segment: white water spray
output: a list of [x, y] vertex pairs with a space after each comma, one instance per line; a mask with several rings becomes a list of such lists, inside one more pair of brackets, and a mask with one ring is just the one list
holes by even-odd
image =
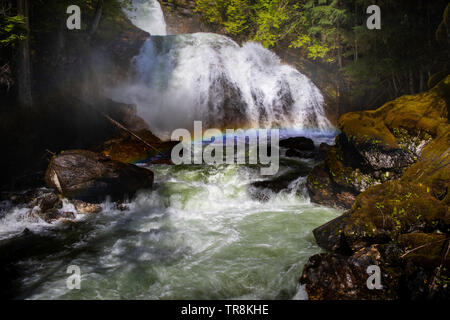
[[137, 27], [153, 35], [166, 35], [166, 25], [161, 7], [158, 1], [154, 0], [133, 0], [131, 7], [125, 7], [124, 11], [130, 19], [133, 24]]
[[[281, 63], [279, 57], [259, 44], [250, 42], [240, 46], [228, 37], [209, 33], [190, 34], [155, 37], [149, 38], [135, 59], [129, 83], [111, 92], [112, 97], [123, 102], [137, 104], [140, 115], [148, 122], [155, 134], [166, 137], [176, 128], [192, 128], [194, 120], [202, 120], [205, 127], [233, 128], [244, 127], [315, 129], [322, 131], [333, 130], [332, 126], [326, 117], [323, 107], [323, 98], [318, 88], [305, 76], [292, 67]], [[140, 13], [140, 6], [148, 7], [148, 2], [135, 1], [134, 4]], [[141, 17], [135, 24], [143, 25], [146, 20]], [[161, 10], [159, 4], [152, 7]]]

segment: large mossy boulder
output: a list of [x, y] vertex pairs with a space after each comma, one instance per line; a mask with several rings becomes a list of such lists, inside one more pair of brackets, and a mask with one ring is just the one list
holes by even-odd
[[121, 200], [134, 195], [137, 190], [142, 189], [151, 188], [153, 183], [153, 173], [149, 170], [132, 165], [113, 160], [103, 155], [89, 151], [83, 150], [69, 150], [61, 153], [52, 158], [45, 175], [45, 179], [48, 186], [54, 189], [67, 198], [93, 202], [101, 201], [110, 196], [112, 200]]
[[[341, 216], [312, 231], [319, 246], [332, 252], [313, 256], [305, 266], [301, 280], [312, 299], [391, 299], [395, 298], [448, 300], [450, 296], [450, 197], [448, 193], [450, 181], [450, 126], [448, 122], [448, 107], [450, 103], [450, 75], [433, 89], [423, 94], [401, 97], [376, 110], [344, 115], [339, 122], [342, 133], [338, 136], [336, 146], [330, 149], [324, 163], [314, 169], [308, 178], [308, 187], [313, 200], [330, 201], [346, 189], [356, 197], [349, 205], [349, 210]], [[369, 292], [364, 282], [368, 275], [361, 276], [366, 265], [357, 261], [368, 261], [373, 248], [377, 248], [380, 257], [372, 262], [380, 267], [383, 274], [386, 291]], [[361, 184], [364, 179], [373, 179], [371, 183]]]
[[[329, 150], [325, 162], [312, 171], [308, 178], [307, 186], [312, 200], [319, 203], [349, 209], [356, 196], [370, 187], [391, 180], [400, 178], [406, 170], [421, 159], [422, 164], [417, 166], [432, 167], [431, 159], [435, 159], [439, 152], [446, 153], [442, 149], [448, 142], [448, 107], [450, 99], [450, 75], [431, 90], [420, 94], [403, 96], [385, 104], [377, 110], [346, 113], [339, 119], [338, 126], [341, 132], [336, 138], [336, 145]], [[425, 157], [420, 156], [427, 149]], [[433, 147], [426, 148], [432, 142]]]
[[450, 231], [450, 214], [446, 205], [430, 194], [425, 186], [400, 180], [387, 182], [374, 187], [359, 195], [356, 199], [350, 211], [345, 214], [346, 217], [344, 227], [336, 232], [342, 233], [346, 244], [354, 251], [371, 244], [397, 241], [400, 235], [415, 232], [430, 232], [438, 231], [444, 233]]

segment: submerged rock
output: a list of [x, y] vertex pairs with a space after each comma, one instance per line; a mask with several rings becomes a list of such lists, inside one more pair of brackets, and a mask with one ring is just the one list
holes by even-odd
[[[259, 181], [254, 182], [249, 185], [249, 192], [251, 197], [256, 200], [261, 201], [268, 201], [272, 195], [279, 193], [284, 190], [288, 191], [296, 187], [295, 181], [301, 177], [305, 177], [308, 173], [310, 169], [305, 165], [297, 164], [297, 167], [270, 179]], [[302, 189], [296, 191], [298, 195], [304, 190]]]
[[62, 211], [63, 206], [63, 202], [58, 196], [58, 195], [52, 192], [48, 192], [39, 196], [28, 203], [28, 207], [30, 207], [30, 210], [28, 214], [31, 217], [36, 217], [36, 216], [49, 223], [59, 219], [74, 219], [75, 217], [72, 212], [66, 212]]
[[58, 209], [62, 208], [62, 202], [59, 198], [55, 193], [48, 193], [40, 198], [38, 201], [40, 202], [39, 206], [42, 212], [43, 211], [47, 211], [51, 209]]
[[104, 200], [108, 196], [115, 200], [120, 200], [134, 195], [137, 190], [152, 187], [153, 181], [153, 173], [149, 170], [110, 159], [103, 155], [89, 151], [83, 150], [71, 150], [63, 152], [52, 158], [45, 175], [45, 180], [48, 186], [56, 190], [64, 196], [71, 199], [76, 199], [91, 202], [96, 202]]

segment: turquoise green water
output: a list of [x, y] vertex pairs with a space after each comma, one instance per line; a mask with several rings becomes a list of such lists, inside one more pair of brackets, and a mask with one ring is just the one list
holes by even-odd
[[[38, 299], [56, 298], [61, 299], [278, 299], [306, 298], [297, 282], [307, 258], [320, 251], [311, 234], [311, 230], [338, 215], [339, 211], [312, 204], [305, 195], [304, 177], [294, 181], [286, 191], [272, 195], [268, 202], [260, 202], [250, 197], [248, 183], [262, 179], [257, 169], [244, 166], [225, 165], [217, 167], [201, 166], [154, 166], [150, 168], [156, 175], [156, 185], [154, 190], [140, 192], [135, 201], [131, 202], [128, 211], [117, 211], [108, 203], [103, 203], [103, 213], [86, 217], [76, 229], [61, 230], [58, 237], [68, 245], [49, 255], [31, 258], [21, 263], [34, 269], [21, 283], [30, 292], [25, 298]], [[68, 265], [79, 265], [82, 277], [80, 290], [69, 290], [66, 285]], [[290, 169], [284, 164], [280, 173]], [[306, 164], [299, 162], [293, 166]]]

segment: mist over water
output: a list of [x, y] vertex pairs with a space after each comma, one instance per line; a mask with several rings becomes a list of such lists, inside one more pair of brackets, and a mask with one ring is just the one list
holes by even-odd
[[[19, 236], [25, 227], [33, 232], [33, 243], [39, 244], [34, 252], [16, 263], [23, 273], [18, 286], [21, 298], [35, 299], [306, 299], [307, 295], [297, 282], [303, 267], [310, 256], [320, 251], [312, 235], [313, 229], [339, 215], [339, 211], [310, 203], [305, 185], [306, 175], [315, 165], [315, 161], [282, 157], [277, 177], [288, 174], [294, 177], [286, 189], [278, 193], [263, 188], [266, 202], [254, 197], [253, 182], [275, 178], [261, 176], [259, 165], [177, 165], [153, 165], [147, 167], [155, 173], [155, 184], [153, 190], [142, 190], [133, 201], [125, 204], [129, 210], [121, 211], [105, 200], [101, 214], [77, 215], [75, 224], [51, 223], [31, 220], [26, 209], [15, 207], [7, 201], [0, 203], [0, 243]], [[174, 128], [191, 128], [194, 120], [204, 120], [203, 127], [281, 127], [280, 137], [305, 135], [314, 139], [316, 143], [333, 141], [334, 129], [324, 115], [322, 95], [309, 79], [291, 67], [281, 64], [278, 56], [256, 43], [246, 43], [241, 47], [229, 38], [220, 35], [203, 33], [166, 36], [166, 27], [160, 5], [156, 0], [133, 0], [135, 9], [128, 12], [134, 24], [154, 35], [145, 44], [131, 66], [129, 82], [110, 90], [111, 98], [137, 104], [138, 110], [153, 131], [162, 137], [167, 137]], [[81, 290], [69, 290], [66, 285], [68, 265], [79, 265], [82, 274]], [[66, 199], [61, 210], [74, 211], [73, 207]]]

